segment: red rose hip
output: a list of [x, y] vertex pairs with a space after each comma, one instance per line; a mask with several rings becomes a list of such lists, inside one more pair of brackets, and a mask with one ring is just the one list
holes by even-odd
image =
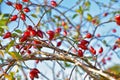
[[3, 40], [4, 39], [11, 37], [11, 32], [9, 32], [5, 33], [5, 35], [3, 36]]

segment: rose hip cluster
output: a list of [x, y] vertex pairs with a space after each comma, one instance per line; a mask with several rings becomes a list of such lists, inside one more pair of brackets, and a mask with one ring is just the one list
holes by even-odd
[[[30, 9], [27, 7], [22, 7], [24, 6], [20, 3], [13, 3], [9, 1], [5, 3], [8, 4], [6, 5], [12, 6], [16, 9], [15, 10], [19, 11], [20, 13], [16, 15], [16, 14], [11, 16], [10, 21], [16, 21], [18, 17], [22, 20], [25, 21], [26, 21], [26, 13], [30, 12]], [[29, 0], [21, 0], [24, 2], [29, 2]]]
[[[92, 55], [96, 55], [96, 51], [93, 46], [88, 47], [89, 41], [85, 39], [90, 39], [93, 37], [91, 33], [87, 33], [85, 37], [86, 38], [81, 40], [80, 41], [78, 44], [79, 50], [76, 52], [78, 52], [78, 56], [81, 57], [83, 57], [83, 51], [88, 50], [89, 50]], [[101, 48], [98, 50], [98, 52], [100, 55], [103, 51], [103, 47], [99, 47]]]
[[31, 25], [28, 25], [26, 30], [21, 38], [20, 37], [20, 42], [22, 42], [26, 41], [29, 37], [33, 37], [37, 36], [41, 38], [43, 38], [43, 32], [40, 30], [35, 31], [37, 30], [33, 29]]

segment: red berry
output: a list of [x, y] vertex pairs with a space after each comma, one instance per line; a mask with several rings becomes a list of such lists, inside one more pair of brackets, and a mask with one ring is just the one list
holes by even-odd
[[22, 10], [22, 4], [18, 3], [17, 4], [16, 2], [15, 7], [17, 10]]
[[33, 30], [32, 26], [30, 25], [27, 26], [27, 31], [29, 31]]
[[17, 15], [13, 15], [10, 19], [10, 21], [15, 21], [17, 19]]
[[40, 30], [39, 31], [38, 29], [37, 34], [40, 38], [43, 38], [43, 32]]
[[22, 52], [21, 50], [21, 55], [24, 55], [25, 53], [24, 49]]
[[105, 17], [109, 14], [107, 12], [102, 15]]
[[35, 60], [36, 64], [38, 64], [40, 60]]
[[62, 21], [62, 26], [66, 26], [67, 23], [64, 21]]
[[51, 5], [54, 7], [58, 6], [57, 5], [56, 1], [51, 1]]
[[111, 59], [111, 57], [108, 57], [107, 60], [110, 61]]
[[113, 29], [112, 32], [115, 33], [116, 33], [116, 29]]
[[14, 46], [18, 49], [20, 49], [20, 45], [18, 45]]
[[20, 42], [23, 42], [27, 40], [27, 37], [23, 36], [20, 38]]
[[83, 53], [82, 50], [78, 50], [78, 55], [79, 57], [83, 57]]
[[48, 36], [49, 34], [49, 40], [52, 40], [53, 39], [55, 35], [54, 31], [50, 30], [48, 31], [47, 32]]
[[9, 32], [5, 33], [5, 35], [3, 36], [3, 40], [4, 39], [11, 37], [11, 32]]
[[112, 50], [114, 50], [119, 47], [116, 45], [114, 45]]
[[106, 64], [106, 61], [104, 57], [102, 60], [103, 65], [104, 64]]
[[30, 32], [29, 31], [25, 31], [23, 35], [25, 37], [30, 37]]
[[103, 48], [102, 47], [99, 49], [99, 53], [102, 53], [103, 52]]
[[30, 36], [36, 36], [37, 32], [35, 30], [31, 30], [30, 32]]
[[31, 70], [37, 73], [41, 73], [40, 72], [37, 68], [34, 68]]
[[26, 7], [22, 10], [27, 13], [28, 12], [30, 12], [30, 9], [27, 7]]
[[87, 33], [86, 36], [86, 38], [92, 38], [92, 35], [89, 33]]
[[94, 56], [96, 54], [96, 50], [91, 46], [90, 46], [89, 50]]
[[87, 50], [88, 49], [86, 45], [80, 44], [78, 44], [78, 47], [84, 50]]
[[31, 50], [28, 50], [27, 53], [30, 54], [31, 54]]
[[81, 44], [83, 45], [87, 45], [89, 42], [86, 40], [81, 40]]
[[67, 32], [68, 31], [64, 30], [63, 35], [66, 36], [67, 36]]
[[120, 26], [120, 15], [118, 15], [116, 16], [115, 17], [116, 24]]
[[26, 20], [26, 18], [25, 14], [21, 14], [20, 18], [24, 21]]
[[60, 41], [57, 43], [57, 47], [61, 46], [62, 41]]
[[55, 31], [55, 33], [59, 34], [61, 32], [61, 28], [57, 28]]
[[24, 2], [29, 2], [29, 0], [21, 0]]
[[7, 5], [12, 6], [13, 3], [11, 1], [7, 1], [6, 3]]
[[34, 44], [40, 44], [42, 43], [38, 40], [34, 40], [33, 43]]
[[97, 37], [100, 37], [100, 34], [97, 34]]
[[31, 79], [32, 80], [34, 80], [34, 78], [38, 78], [38, 73], [39, 73], [41, 72], [37, 69], [35, 68], [31, 70], [29, 74], [29, 75]]
[[96, 24], [97, 22], [97, 20], [96, 19], [92, 19], [92, 24]]

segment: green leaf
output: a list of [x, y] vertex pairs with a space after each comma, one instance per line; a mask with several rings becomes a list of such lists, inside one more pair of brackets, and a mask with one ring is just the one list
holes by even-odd
[[15, 41], [14, 40], [10, 41], [10, 42], [6, 47], [6, 52], [8, 52], [11, 47], [14, 46]]
[[74, 14], [72, 17], [72, 19], [76, 18], [78, 15], [79, 14]]
[[4, 32], [4, 29], [2, 28], [0, 28], [0, 36], [2, 36]]
[[57, 21], [61, 20], [61, 17], [56, 15], [53, 16], [59, 20]]
[[0, 28], [2, 28], [8, 30], [8, 26], [6, 26], [6, 24], [8, 20], [9, 19], [1, 19], [0, 22]]
[[37, 15], [35, 14], [31, 14], [32, 17], [37, 18]]
[[0, 0], [0, 5], [3, 1], [4, 0]]
[[13, 52], [8, 52], [8, 54], [12, 56], [12, 58], [16, 59], [17, 60], [22, 58], [22, 57], [19, 53], [12, 51]]
[[16, 30], [15, 31], [15, 32], [19, 33], [23, 33], [22, 32], [20, 29], [18, 29]]
[[0, 28], [2, 28], [8, 30], [8, 26], [0, 26]]
[[86, 1], [85, 4], [85, 6], [89, 7], [90, 6], [90, 2], [88, 1]]
[[93, 18], [92, 17], [88, 12], [87, 16], [87, 20], [90, 21], [92, 21]]
[[64, 62], [66, 68], [67, 67], [71, 67], [71, 65], [66, 62]]
[[12, 37], [17, 37], [18, 35], [19, 34], [13, 33], [12, 32]]
[[78, 14], [83, 14], [83, 9], [81, 5], [79, 8], [79, 9], [76, 10], [76, 12], [80, 13]]

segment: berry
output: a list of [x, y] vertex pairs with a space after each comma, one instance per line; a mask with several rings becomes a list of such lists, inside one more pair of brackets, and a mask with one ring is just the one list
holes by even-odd
[[112, 50], [114, 50], [118, 48], [118, 46], [116, 45], [114, 45]]
[[96, 24], [97, 22], [97, 20], [96, 19], [92, 19], [92, 24]]
[[10, 21], [15, 21], [17, 19], [17, 15], [13, 15], [10, 19]]
[[108, 57], [107, 60], [110, 61], [111, 59], [111, 57]]
[[116, 33], [116, 29], [113, 29], [112, 32], [115, 33]]
[[27, 53], [30, 54], [31, 54], [31, 50], [28, 50]]
[[37, 34], [40, 38], [43, 38], [43, 32], [40, 30], [39, 31], [38, 29]]
[[35, 68], [31, 70], [29, 74], [29, 75], [31, 79], [32, 80], [34, 80], [34, 78], [38, 78], [38, 73], [39, 73], [41, 72], [37, 69]]
[[103, 52], [103, 48], [102, 47], [99, 49], [99, 53], [102, 53]]
[[67, 36], [67, 31], [65, 29], [63, 32], [64, 37], [65, 36]]
[[106, 64], [106, 59], [104, 57], [102, 60], [103, 65], [104, 64]]
[[56, 7], [57, 5], [58, 4], [54, 1], [51, 1], [51, 5], [52, 7]]
[[20, 49], [20, 45], [18, 45], [14, 46], [18, 49]]
[[105, 17], [109, 14], [107, 12], [102, 15]]
[[83, 57], [83, 53], [82, 50], [78, 50], [78, 55], [79, 57]]
[[29, 2], [29, 0], [21, 0], [24, 2]]
[[55, 31], [55, 33], [59, 34], [61, 32], [61, 28], [57, 28]]
[[100, 37], [102, 35], [98, 34], [97, 33], [97, 37]]
[[32, 26], [30, 25], [27, 26], [27, 31], [29, 31], [33, 30]]
[[5, 33], [5, 35], [3, 36], [3, 40], [4, 39], [11, 37], [11, 32], [9, 32]]
[[34, 40], [33, 43], [34, 44], [40, 44], [42, 43], [38, 40]]
[[96, 54], [96, 50], [91, 46], [90, 46], [89, 50], [94, 56]]
[[11, 1], [7, 1], [6, 3], [7, 5], [12, 6], [13, 3]]
[[120, 26], [120, 15], [118, 15], [116, 16], [115, 17], [116, 24]]
[[27, 40], [27, 37], [23, 36], [20, 38], [20, 42], [23, 42]]
[[22, 10], [27, 13], [28, 12], [30, 12], [30, 9], [27, 7], [26, 7]]
[[61, 46], [62, 41], [60, 41], [57, 43], [57, 47]]
[[49, 34], [49, 40], [52, 40], [53, 39], [55, 35], [54, 31], [50, 30], [48, 31], [47, 32], [48, 36]]
[[83, 45], [87, 45], [89, 42], [86, 40], [81, 40], [81, 44]]
[[30, 36], [30, 32], [29, 31], [25, 31], [23, 35], [25, 37], [29, 37]]
[[86, 45], [80, 44], [78, 44], [78, 47], [84, 50], [87, 50], [88, 49]]
[[36, 36], [37, 32], [34, 30], [30, 30], [30, 36]]
[[24, 21], [26, 20], [26, 18], [25, 14], [21, 14], [20, 18]]
[[22, 10], [22, 4], [18, 3], [17, 4], [16, 2], [15, 7], [18, 11], [21, 10]]
[[64, 21], [62, 21], [62, 26], [66, 26], [67, 23]]
[[92, 38], [92, 35], [89, 33], [87, 33], [86, 36], [86, 38]]
[[36, 64], [38, 64], [40, 60], [35, 60]]

